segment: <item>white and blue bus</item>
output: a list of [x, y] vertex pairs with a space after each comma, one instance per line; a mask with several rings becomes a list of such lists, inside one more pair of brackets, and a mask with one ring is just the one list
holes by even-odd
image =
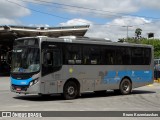
[[65, 99], [73, 99], [77, 97], [82, 93], [88, 91], [103, 92], [107, 90], [114, 90], [121, 93], [125, 95], [131, 93], [132, 89], [138, 87], [144, 86], [153, 83], [154, 65], [153, 47], [148, 45], [133, 44], [125, 43], [110, 42], [105, 40], [97, 39], [75, 37], [71, 37], [51, 38], [43, 36], [36, 37], [28, 37], [16, 39], [13, 48], [12, 56], [11, 73], [10, 77], [11, 81], [11, 92], [29, 94], [50, 95], [55, 93], [59, 93], [63, 95]]
[[160, 59], [154, 59], [154, 65], [158, 64], [159, 66], [160, 62]]

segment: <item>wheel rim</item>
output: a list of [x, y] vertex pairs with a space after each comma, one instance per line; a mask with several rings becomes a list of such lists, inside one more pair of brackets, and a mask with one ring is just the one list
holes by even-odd
[[130, 85], [128, 81], [124, 81], [122, 85], [122, 87], [123, 91], [127, 91], [125, 92], [129, 91], [130, 87]]
[[65, 99], [67, 99], [67, 100], [76, 98], [78, 94], [78, 88], [75, 82], [69, 81], [69, 82], [65, 84], [64, 89], [64, 94], [63, 94]]
[[73, 86], [69, 86], [67, 90], [68, 95], [73, 95], [75, 92], [75, 90]]

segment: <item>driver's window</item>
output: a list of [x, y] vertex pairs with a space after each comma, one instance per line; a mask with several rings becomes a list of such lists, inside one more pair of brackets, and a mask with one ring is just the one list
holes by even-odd
[[49, 66], [53, 66], [53, 51], [48, 51], [46, 54], [46, 58], [45, 56], [46, 60], [46, 64]]
[[44, 55], [44, 64], [49, 67], [57, 67], [61, 66], [62, 63], [61, 58], [61, 54], [60, 50], [56, 49], [52, 49], [54, 50], [47, 50]]

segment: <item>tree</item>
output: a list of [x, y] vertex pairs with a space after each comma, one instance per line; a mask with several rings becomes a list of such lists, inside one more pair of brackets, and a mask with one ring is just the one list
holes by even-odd
[[141, 36], [142, 30], [141, 28], [137, 28], [135, 31], [135, 35], [137, 39], [138, 37], [138, 40]]
[[122, 38], [118, 39], [118, 42], [125, 42], [125, 39], [124, 38], [120, 39]]

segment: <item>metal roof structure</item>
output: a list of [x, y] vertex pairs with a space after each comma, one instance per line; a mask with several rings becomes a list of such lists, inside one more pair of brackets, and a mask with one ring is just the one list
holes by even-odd
[[89, 25], [79, 26], [71, 26], [55, 27], [35, 27], [19, 26], [8, 26], [4, 25], [6, 26], [0, 26], [0, 41], [6, 39], [12, 39], [22, 37], [39, 36], [57, 37], [62, 36], [68, 36], [72, 35], [77, 36], [84, 36], [87, 31], [89, 27]]

